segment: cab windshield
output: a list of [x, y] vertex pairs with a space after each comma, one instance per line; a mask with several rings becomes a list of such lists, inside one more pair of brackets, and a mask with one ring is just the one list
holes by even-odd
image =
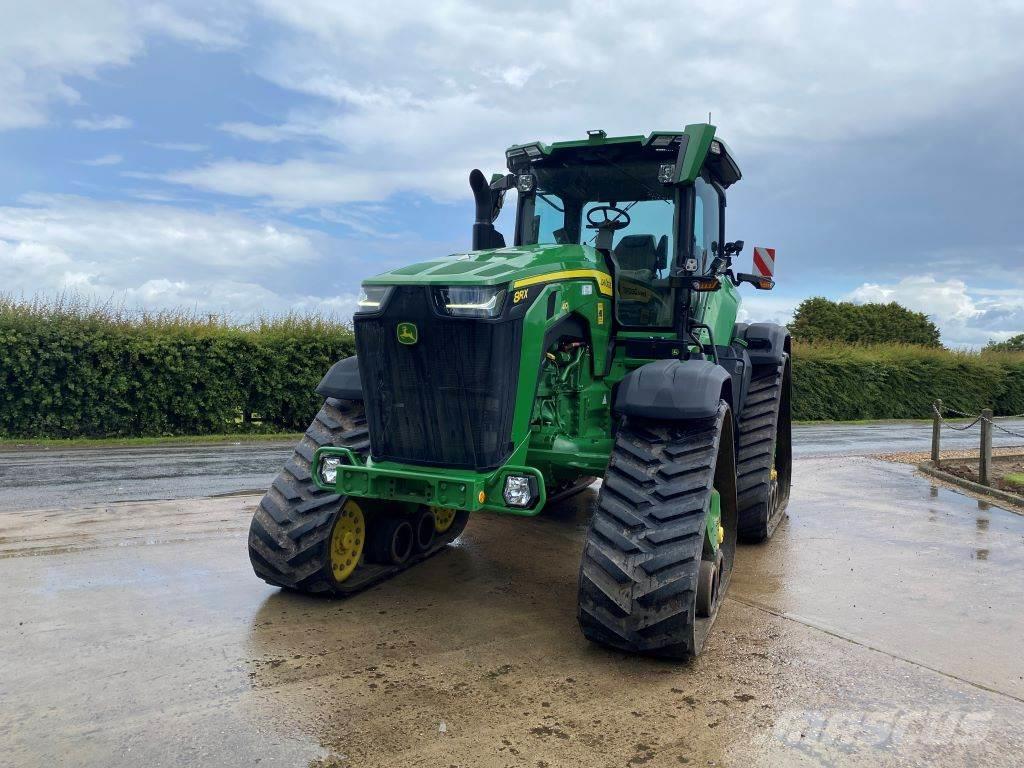
[[672, 322], [672, 292], [668, 285], [668, 268], [676, 237], [675, 207], [672, 188], [657, 181], [660, 164], [675, 160], [655, 156], [642, 160], [614, 159], [603, 155], [600, 150], [590, 150], [575, 163], [548, 158], [532, 165], [537, 187], [533, 194], [522, 196], [517, 241], [521, 244], [596, 244], [597, 230], [588, 227], [588, 218], [602, 220], [604, 213], [592, 210], [605, 206], [607, 217], [626, 225], [613, 233], [612, 254], [616, 264], [617, 294], [616, 311], [622, 324], [644, 326], [670, 326]]

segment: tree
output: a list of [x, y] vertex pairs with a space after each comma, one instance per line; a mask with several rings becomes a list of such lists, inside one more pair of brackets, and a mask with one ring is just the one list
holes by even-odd
[[894, 302], [886, 304], [856, 304], [849, 302], [835, 302], [822, 297], [814, 297], [801, 302], [789, 327], [794, 338], [803, 341], [834, 341], [869, 344], [902, 343], [934, 347], [941, 346], [939, 329], [924, 313], [914, 312]]
[[990, 341], [983, 350], [985, 351], [1003, 351], [1024, 352], [1024, 332], [1010, 338], [1005, 341], [1001, 342]]

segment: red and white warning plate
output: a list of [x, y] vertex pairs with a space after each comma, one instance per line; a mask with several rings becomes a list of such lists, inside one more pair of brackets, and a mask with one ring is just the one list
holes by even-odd
[[765, 277], [772, 277], [774, 272], [775, 258], [775, 248], [754, 247], [753, 258], [753, 265], [755, 274]]

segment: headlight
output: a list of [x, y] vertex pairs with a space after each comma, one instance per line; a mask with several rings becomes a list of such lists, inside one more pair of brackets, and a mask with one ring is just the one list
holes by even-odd
[[392, 289], [392, 286], [362, 286], [360, 292], [358, 300], [357, 312], [377, 312], [383, 304]]
[[340, 458], [336, 456], [323, 456], [320, 461], [319, 472], [321, 480], [325, 485], [333, 485], [336, 481], [338, 468], [342, 463]]
[[531, 476], [509, 475], [504, 479], [503, 498], [508, 506], [520, 508], [532, 507], [537, 497], [537, 480]]
[[450, 286], [437, 289], [437, 296], [439, 305], [447, 314], [457, 317], [492, 318], [501, 314], [506, 291], [504, 287], [486, 286]]

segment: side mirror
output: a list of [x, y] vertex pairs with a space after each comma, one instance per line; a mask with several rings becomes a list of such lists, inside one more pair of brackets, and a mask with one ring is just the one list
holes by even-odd
[[506, 191], [502, 190], [495, 197], [494, 206], [493, 206], [490, 220], [492, 224], [499, 216], [503, 206]]
[[492, 174], [489, 186], [492, 194], [493, 202], [493, 206], [491, 214], [491, 224], [497, 219], [503, 206], [507, 190], [516, 187], [516, 177], [511, 174]]
[[752, 284], [757, 290], [769, 290], [773, 289], [775, 285], [774, 281], [771, 277], [746, 273], [738, 273], [736, 276], [736, 283], [747, 283]]

